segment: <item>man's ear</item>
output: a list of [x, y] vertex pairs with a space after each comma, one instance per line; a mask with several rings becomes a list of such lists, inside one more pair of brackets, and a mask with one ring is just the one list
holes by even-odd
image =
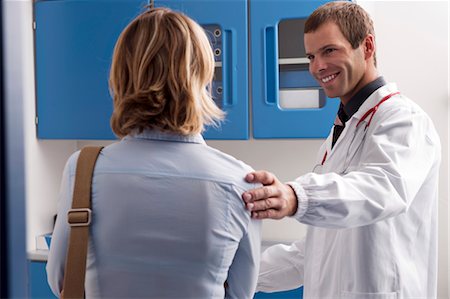
[[369, 59], [369, 58], [374, 56], [376, 48], [375, 43], [375, 39], [373, 35], [372, 34], [368, 34], [370, 35], [367, 35], [363, 42], [365, 59]]

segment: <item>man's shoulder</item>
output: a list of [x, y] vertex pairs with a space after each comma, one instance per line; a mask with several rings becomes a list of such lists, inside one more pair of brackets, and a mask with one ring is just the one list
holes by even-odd
[[408, 118], [415, 119], [415, 121], [431, 122], [431, 120], [427, 113], [415, 102], [406, 95], [402, 93], [395, 95], [392, 100], [382, 104], [379, 108], [380, 116], [383, 115], [390, 118], [394, 117], [399, 118]]
[[[425, 111], [415, 102], [406, 95], [400, 92], [393, 97], [378, 107], [377, 113], [373, 118], [373, 130], [380, 130], [386, 133], [391, 132], [393, 128], [402, 129], [405, 134], [409, 132], [418, 136], [416, 137], [422, 136], [427, 137], [428, 141], [435, 144], [440, 144], [439, 137], [435, 128], [433, 121]], [[404, 139], [404, 133], [403, 137], [397, 136]]]

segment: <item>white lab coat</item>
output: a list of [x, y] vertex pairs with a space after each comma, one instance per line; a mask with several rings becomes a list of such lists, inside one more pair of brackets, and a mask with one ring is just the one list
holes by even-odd
[[[346, 124], [345, 128], [335, 146], [331, 150], [332, 134], [319, 149], [315, 171], [301, 176], [291, 183], [299, 200], [298, 212], [292, 217], [308, 225], [306, 238], [289, 246], [277, 245], [269, 248], [263, 253], [257, 290], [269, 292], [292, 289], [304, 284], [304, 298], [363, 299], [436, 298], [437, 282], [437, 222], [438, 178], [441, 150], [439, 138], [430, 119], [418, 106], [401, 94], [394, 96], [380, 105], [369, 126], [365, 128], [370, 116], [355, 127], [365, 113], [385, 96], [398, 90], [395, 84], [388, 84], [374, 92]], [[325, 163], [321, 166], [325, 151], [328, 151]]]

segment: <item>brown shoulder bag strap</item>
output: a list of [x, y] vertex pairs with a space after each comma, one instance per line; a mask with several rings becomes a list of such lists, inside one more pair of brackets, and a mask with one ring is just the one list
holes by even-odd
[[81, 151], [77, 163], [72, 204], [72, 209], [68, 211], [68, 222], [70, 226], [70, 235], [66, 260], [63, 288], [63, 292], [61, 294], [61, 298], [84, 298], [84, 287], [88, 244], [89, 226], [91, 222], [91, 186], [94, 168], [98, 156], [103, 147], [86, 146]]

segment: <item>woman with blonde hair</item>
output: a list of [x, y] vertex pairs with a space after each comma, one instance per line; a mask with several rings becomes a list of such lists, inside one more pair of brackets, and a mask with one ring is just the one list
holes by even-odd
[[[94, 173], [92, 191], [92, 222], [90, 231], [86, 277], [86, 298], [98, 297], [109, 298], [127, 297], [166, 298], [253, 298], [259, 264], [260, 240], [260, 224], [246, 212], [240, 198], [241, 193], [256, 186], [246, 183], [243, 178], [252, 169], [240, 161], [208, 146], [200, 134], [206, 125], [216, 125], [223, 117], [223, 113], [215, 104], [208, 91], [214, 73], [214, 57], [207, 38], [202, 28], [187, 16], [164, 8], [149, 9], [137, 17], [122, 32], [115, 46], [110, 75], [110, 85], [114, 106], [110, 127], [121, 140], [104, 148], [99, 156]], [[71, 204], [75, 171], [78, 152], [69, 158], [63, 174], [57, 220], [52, 240], [47, 268], [49, 284], [56, 295], [61, 293], [69, 230], [67, 214]]]

